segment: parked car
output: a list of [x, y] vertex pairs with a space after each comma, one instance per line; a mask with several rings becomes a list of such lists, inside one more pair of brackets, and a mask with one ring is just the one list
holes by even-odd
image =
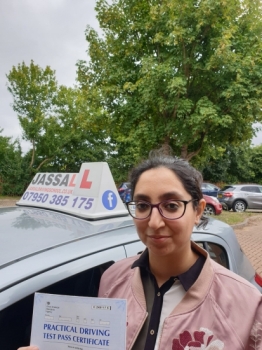
[[207, 195], [203, 195], [204, 198], [206, 202], [206, 205], [204, 213], [206, 215], [217, 215], [221, 214], [222, 210], [222, 205], [216, 197], [209, 196]]
[[125, 204], [128, 201], [125, 198], [128, 191], [129, 191], [130, 187], [130, 183], [128, 182], [123, 182], [123, 184], [122, 182], [118, 188], [118, 192], [120, 196], [120, 197]]
[[[145, 247], [138, 237], [133, 221], [119, 197], [113, 179], [110, 186], [109, 172], [101, 176], [92, 174], [93, 169], [81, 168], [74, 185], [75, 174], [41, 174], [37, 174], [19, 201], [17, 207], [9, 208], [0, 208], [1, 225], [0, 230], [1, 253], [0, 258], [0, 349], [7, 350], [16, 350], [20, 345], [29, 345], [34, 293], [37, 292], [66, 295], [87, 296], [97, 297], [100, 278], [103, 272], [116, 261], [141, 253]], [[191, 239], [207, 250], [212, 259], [251, 282], [262, 293], [262, 279], [255, 271], [241, 249], [233, 229], [224, 223], [211, 218], [205, 228], [194, 228]], [[90, 189], [93, 196], [86, 195]]]
[[243, 212], [247, 209], [262, 209], [262, 186], [257, 184], [240, 184], [236, 185], [228, 185], [222, 188], [218, 193], [218, 198], [224, 209], [228, 210], [232, 210], [236, 212]]
[[131, 201], [131, 190], [129, 187], [125, 192], [124, 196], [123, 197], [123, 202], [126, 203], [130, 201]]
[[[44, 209], [24, 207], [0, 209], [1, 223], [0, 237], [1, 245], [0, 268], [0, 327], [1, 331], [0, 348], [7, 350], [16, 350], [19, 346], [29, 344], [34, 292], [40, 292], [58, 294], [84, 296], [96, 296], [101, 275], [110, 265], [119, 260], [140, 253], [145, 247], [138, 238], [131, 216], [113, 218], [96, 221], [89, 221], [66, 214]], [[250, 281], [262, 292], [262, 278], [257, 275], [241, 249], [232, 228], [226, 224], [211, 218], [205, 229], [194, 229], [192, 239], [208, 251], [212, 259]]]
[[220, 189], [219, 187], [213, 184], [205, 182], [203, 182], [201, 188], [203, 194], [210, 196], [217, 197], [217, 194]]

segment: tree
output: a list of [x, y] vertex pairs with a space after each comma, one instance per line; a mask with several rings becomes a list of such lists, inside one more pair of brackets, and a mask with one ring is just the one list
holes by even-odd
[[[105, 161], [110, 146], [107, 141], [107, 135], [101, 125], [97, 124], [97, 119], [93, 118], [92, 106], [89, 105], [85, 96], [84, 92], [76, 88], [69, 88], [61, 85], [58, 90], [57, 96], [54, 102], [54, 108], [55, 112], [54, 116], [47, 118], [44, 125], [43, 142], [40, 142], [37, 150], [38, 158], [38, 168], [42, 167], [44, 171], [57, 171], [78, 172], [82, 163], [96, 161]], [[50, 160], [43, 165], [42, 159]]]
[[85, 91], [76, 87], [70, 88], [63, 86], [58, 86], [55, 76], [55, 72], [48, 66], [44, 69], [35, 64], [32, 60], [28, 67], [24, 62], [13, 68], [7, 76], [8, 80], [8, 90], [12, 93], [14, 101], [13, 108], [18, 114], [19, 121], [23, 129], [23, 137], [32, 143], [32, 149], [27, 153], [26, 158], [30, 157], [29, 169], [34, 173], [40, 171], [78, 171], [82, 162], [93, 161], [104, 161], [109, 151], [110, 146], [107, 140], [107, 135], [105, 131], [93, 116], [94, 112], [88, 102]]
[[146, 155], [150, 149], [170, 145], [177, 154], [189, 160], [201, 151], [208, 151], [209, 144], [215, 147], [230, 143], [236, 145], [251, 139], [254, 132], [252, 127], [253, 123], [262, 119], [261, 109], [262, 87], [261, 83], [262, 61], [262, 16], [260, 0], [235, 0], [230, 2], [222, 0], [162, 0], [113, 0], [110, 5], [104, 0], [98, 0], [96, 5], [97, 17], [104, 35], [100, 37], [90, 26], [86, 32], [90, 61], [86, 63], [82, 61], [78, 63], [78, 78], [81, 87], [92, 89], [99, 98], [100, 106], [104, 109], [114, 139], [121, 143], [124, 135], [130, 145], [136, 144], [140, 151], [140, 157]]
[[238, 146], [227, 145], [223, 153], [222, 152], [218, 155], [212, 154], [214, 155], [207, 156], [200, 166], [200, 163], [198, 159], [198, 167], [201, 169], [204, 179], [216, 183], [229, 184], [236, 183], [253, 182], [255, 177], [255, 173], [253, 167], [254, 166], [252, 158], [252, 154], [253, 150], [250, 145], [250, 142], [245, 142]]
[[250, 154], [250, 158], [252, 166], [251, 168], [254, 174], [253, 181], [257, 183], [262, 184], [262, 145], [260, 145], [252, 148]]
[[[24, 191], [29, 181], [28, 173], [26, 169], [27, 167], [23, 158], [19, 141], [18, 140], [12, 141], [11, 137], [7, 137], [0, 135], [0, 193], [4, 195], [21, 195]], [[0, 134], [1, 134], [3, 130], [0, 130]]]
[[41, 68], [32, 61], [28, 67], [24, 62], [16, 67], [13, 67], [7, 76], [8, 80], [8, 89], [14, 97], [13, 107], [14, 111], [18, 113], [18, 117], [23, 130], [23, 138], [31, 142], [32, 147], [30, 167], [33, 167], [35, 160], [36, 147], [44, 132], [45, 121], [52, 112], [54, 99], [57, 92], [57, 84], [54, 71], [48, 66], [44, 69]]

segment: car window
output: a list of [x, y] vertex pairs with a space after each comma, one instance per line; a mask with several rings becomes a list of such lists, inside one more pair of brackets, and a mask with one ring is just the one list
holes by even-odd
[[202, 186], [202, 188], [205, 188], [210, 190], [214, 190], [215, 186], [211, 184], [207, 183], [203, 183]]
[[231, 191], [235, 189], [233, 186], [227, 185], [223, 187], [222, 187], [221, 191], [231, 190]]
[[209, 242], [196, 242], [199, 246], [207, 251], [212, 259], [224, 267], [229, 269], [229, 263], [227, 254], [224, 248], [221, 246], [217, 244]]
[[213, 190], [215, 190], [216, 187], [213, 185], [208, 184], [208, 189]]
[[[20, 346], [29, 345], [30, 341], [31, 325], [34, 294], [32, 294], [13, 304], [0, 312], [0, 327], [1, 331], [0, 342], [0, 349], [7, 350], [16, 350]], [[53, 284], [38, 291], [40, 292], [54, 294], [71, 295], [96, 297], [98, 293], [99, 283], [103, 272], [115, 262], [110, 261], [106, 263], [87, 270]]]
[[245, 191], [255, 193], [260, 193], [260, 191], [258, 187], [259, 186], [243, 186], [241, 189], [241, 191]]

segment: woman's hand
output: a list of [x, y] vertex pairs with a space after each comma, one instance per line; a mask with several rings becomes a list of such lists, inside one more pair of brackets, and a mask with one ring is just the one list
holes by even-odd
[[27, 347], [21, 347], [18, 349], [16, 350], [39, 350], [39, 348], [35, 346], [29, 346]]

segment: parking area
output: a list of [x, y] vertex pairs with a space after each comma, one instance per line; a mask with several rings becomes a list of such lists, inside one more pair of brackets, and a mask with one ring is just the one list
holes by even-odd
[[246, 255], [250, 260], [253, 266], [259, 275], [262, 276], [262, 216], [255, 216], [250, 218], [245, 226], [241, 227], [234, 227], [234, 230], [237, 236], [239, 242], [242, 248]]

